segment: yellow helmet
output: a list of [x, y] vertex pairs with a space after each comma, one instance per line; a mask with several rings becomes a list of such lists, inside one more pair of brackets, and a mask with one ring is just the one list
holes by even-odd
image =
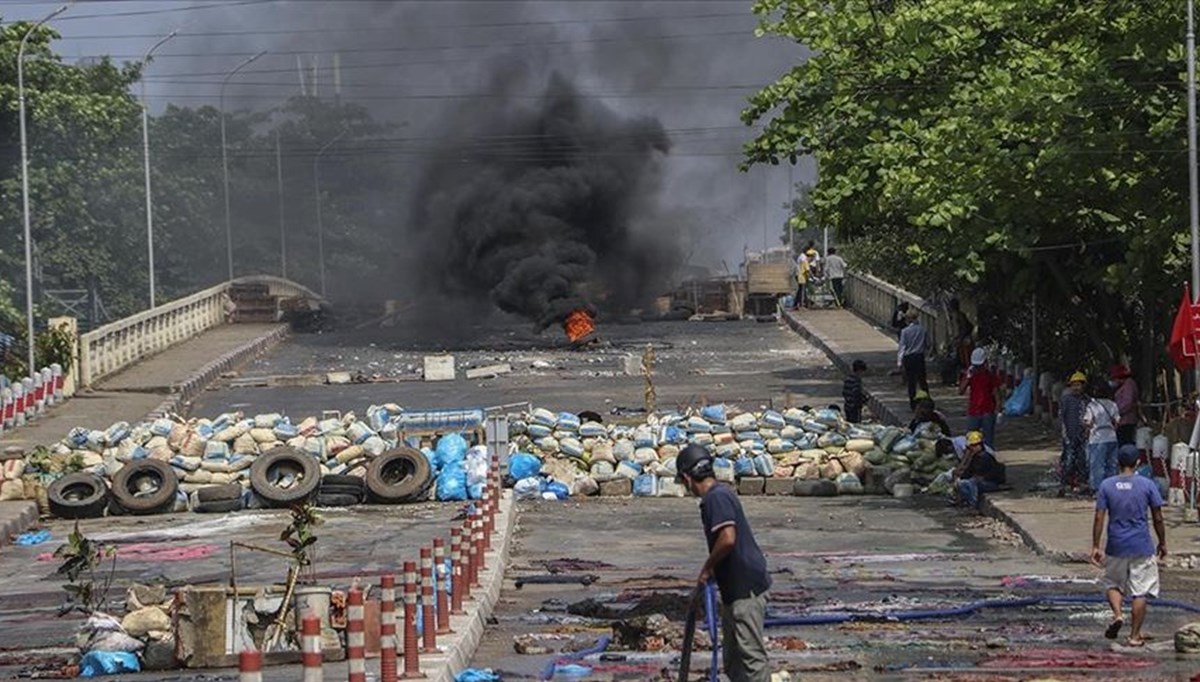
[[966, 438], [967, 445], [977, 445], [984, 442], [984, 437], [982, 431], [967, 431]]
[[1081, 383], [1087, 383], [1087, 375], [1080, 371], [1075, 371], [1068, 379], [1068, 384]]
[[818, 255], [818, 252], [814, 249], [809, 249], [804, 253], [809, 256], [814, 256]]
[[914, 394], [914, 401], [918, 401], [922, 400], [931, 399], [930, 394], [926, 391], [922, 389], [918, 389]]

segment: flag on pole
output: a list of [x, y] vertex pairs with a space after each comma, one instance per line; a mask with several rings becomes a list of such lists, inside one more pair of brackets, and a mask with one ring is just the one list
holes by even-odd
[[1169, 343], [1168, 350], [1177, 369], [1182, 371], [1194, 369], [1196, 352], [1195, 335], [1196, 330], [1193, 318], [1193, 308], [1186, 285], [1175, 317]]

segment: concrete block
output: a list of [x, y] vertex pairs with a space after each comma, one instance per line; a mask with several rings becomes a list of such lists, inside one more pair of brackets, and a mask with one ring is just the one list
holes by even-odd
[[740, 495], [763, 495], [765, 491], [765, 483], [767, 479], [760, 477], [743, 477], [738, 481], [737, 490]]
[[342, 385], [351, 383], [352, 379], [350, 372], [338, 371], [336, 372], [331, 372], [326, 374], [326, 383], [332, 385]]
[[627, 376], [642, 376], [641, 362], [641, 358], [634, 354], [625, 354], [620, 359], [620, 370]]
[[627, 478], [612, 478], [612, 479], [599, 482], [599, 494], [602, 496], [631, 496], [633, 491], [632, 480]]
[[486, 379], [495, 377], [512, 372], [512, 368], [510, 364], [504, 363], [475, 368], [466, 370], [465, 375], [466, 379]]
[[764, 492], [767, 495], [792, 495], [794, 486], [795, 479], [791, 478], [777, 478], [774, 477], [765, 479]]
[[424, 381], [452, 381], [456, 378], [455, 367], [455, 358], [451, 355], [445, 355], [441, 356], [424, 356]]

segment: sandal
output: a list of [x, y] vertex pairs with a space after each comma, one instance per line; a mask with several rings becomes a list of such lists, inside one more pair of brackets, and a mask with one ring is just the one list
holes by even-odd
[[1104, 634], [1105, 638], [1109, 640], [1115, 640], [1124, 624], [1122, 619], [1119, 618], [1112, 621], [1105, 631]]
[[1140, 638], [1136, 639], [1130, 638], [1126, 642], [1127, 646], [1136, 648], [1145, 646], [1147, 640]]

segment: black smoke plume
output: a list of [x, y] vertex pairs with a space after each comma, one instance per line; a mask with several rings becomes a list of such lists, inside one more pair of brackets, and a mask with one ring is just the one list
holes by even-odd
[[655, 232], [652, 216], [662, 157], [669, 152], [669, 140], [660, 123], [654, 118], [623, 118], [594, 99], [583, 98], [565, 78], [554, 75], [540, 98], [511, 106], [502, 93], [493, 101], [471, 103], [445, 124], [454, 129], [451, 141], [438, 149], [417, 188], [411, 224], [424, 282], [449, 297], [477, 301], [486, 296], [498, 309], [528, 318], [541, 330], [562, 320], [573, 310], [585, 307], [624, 313], [653, 297], [675, 266], [679, 251], [664, 231]]

